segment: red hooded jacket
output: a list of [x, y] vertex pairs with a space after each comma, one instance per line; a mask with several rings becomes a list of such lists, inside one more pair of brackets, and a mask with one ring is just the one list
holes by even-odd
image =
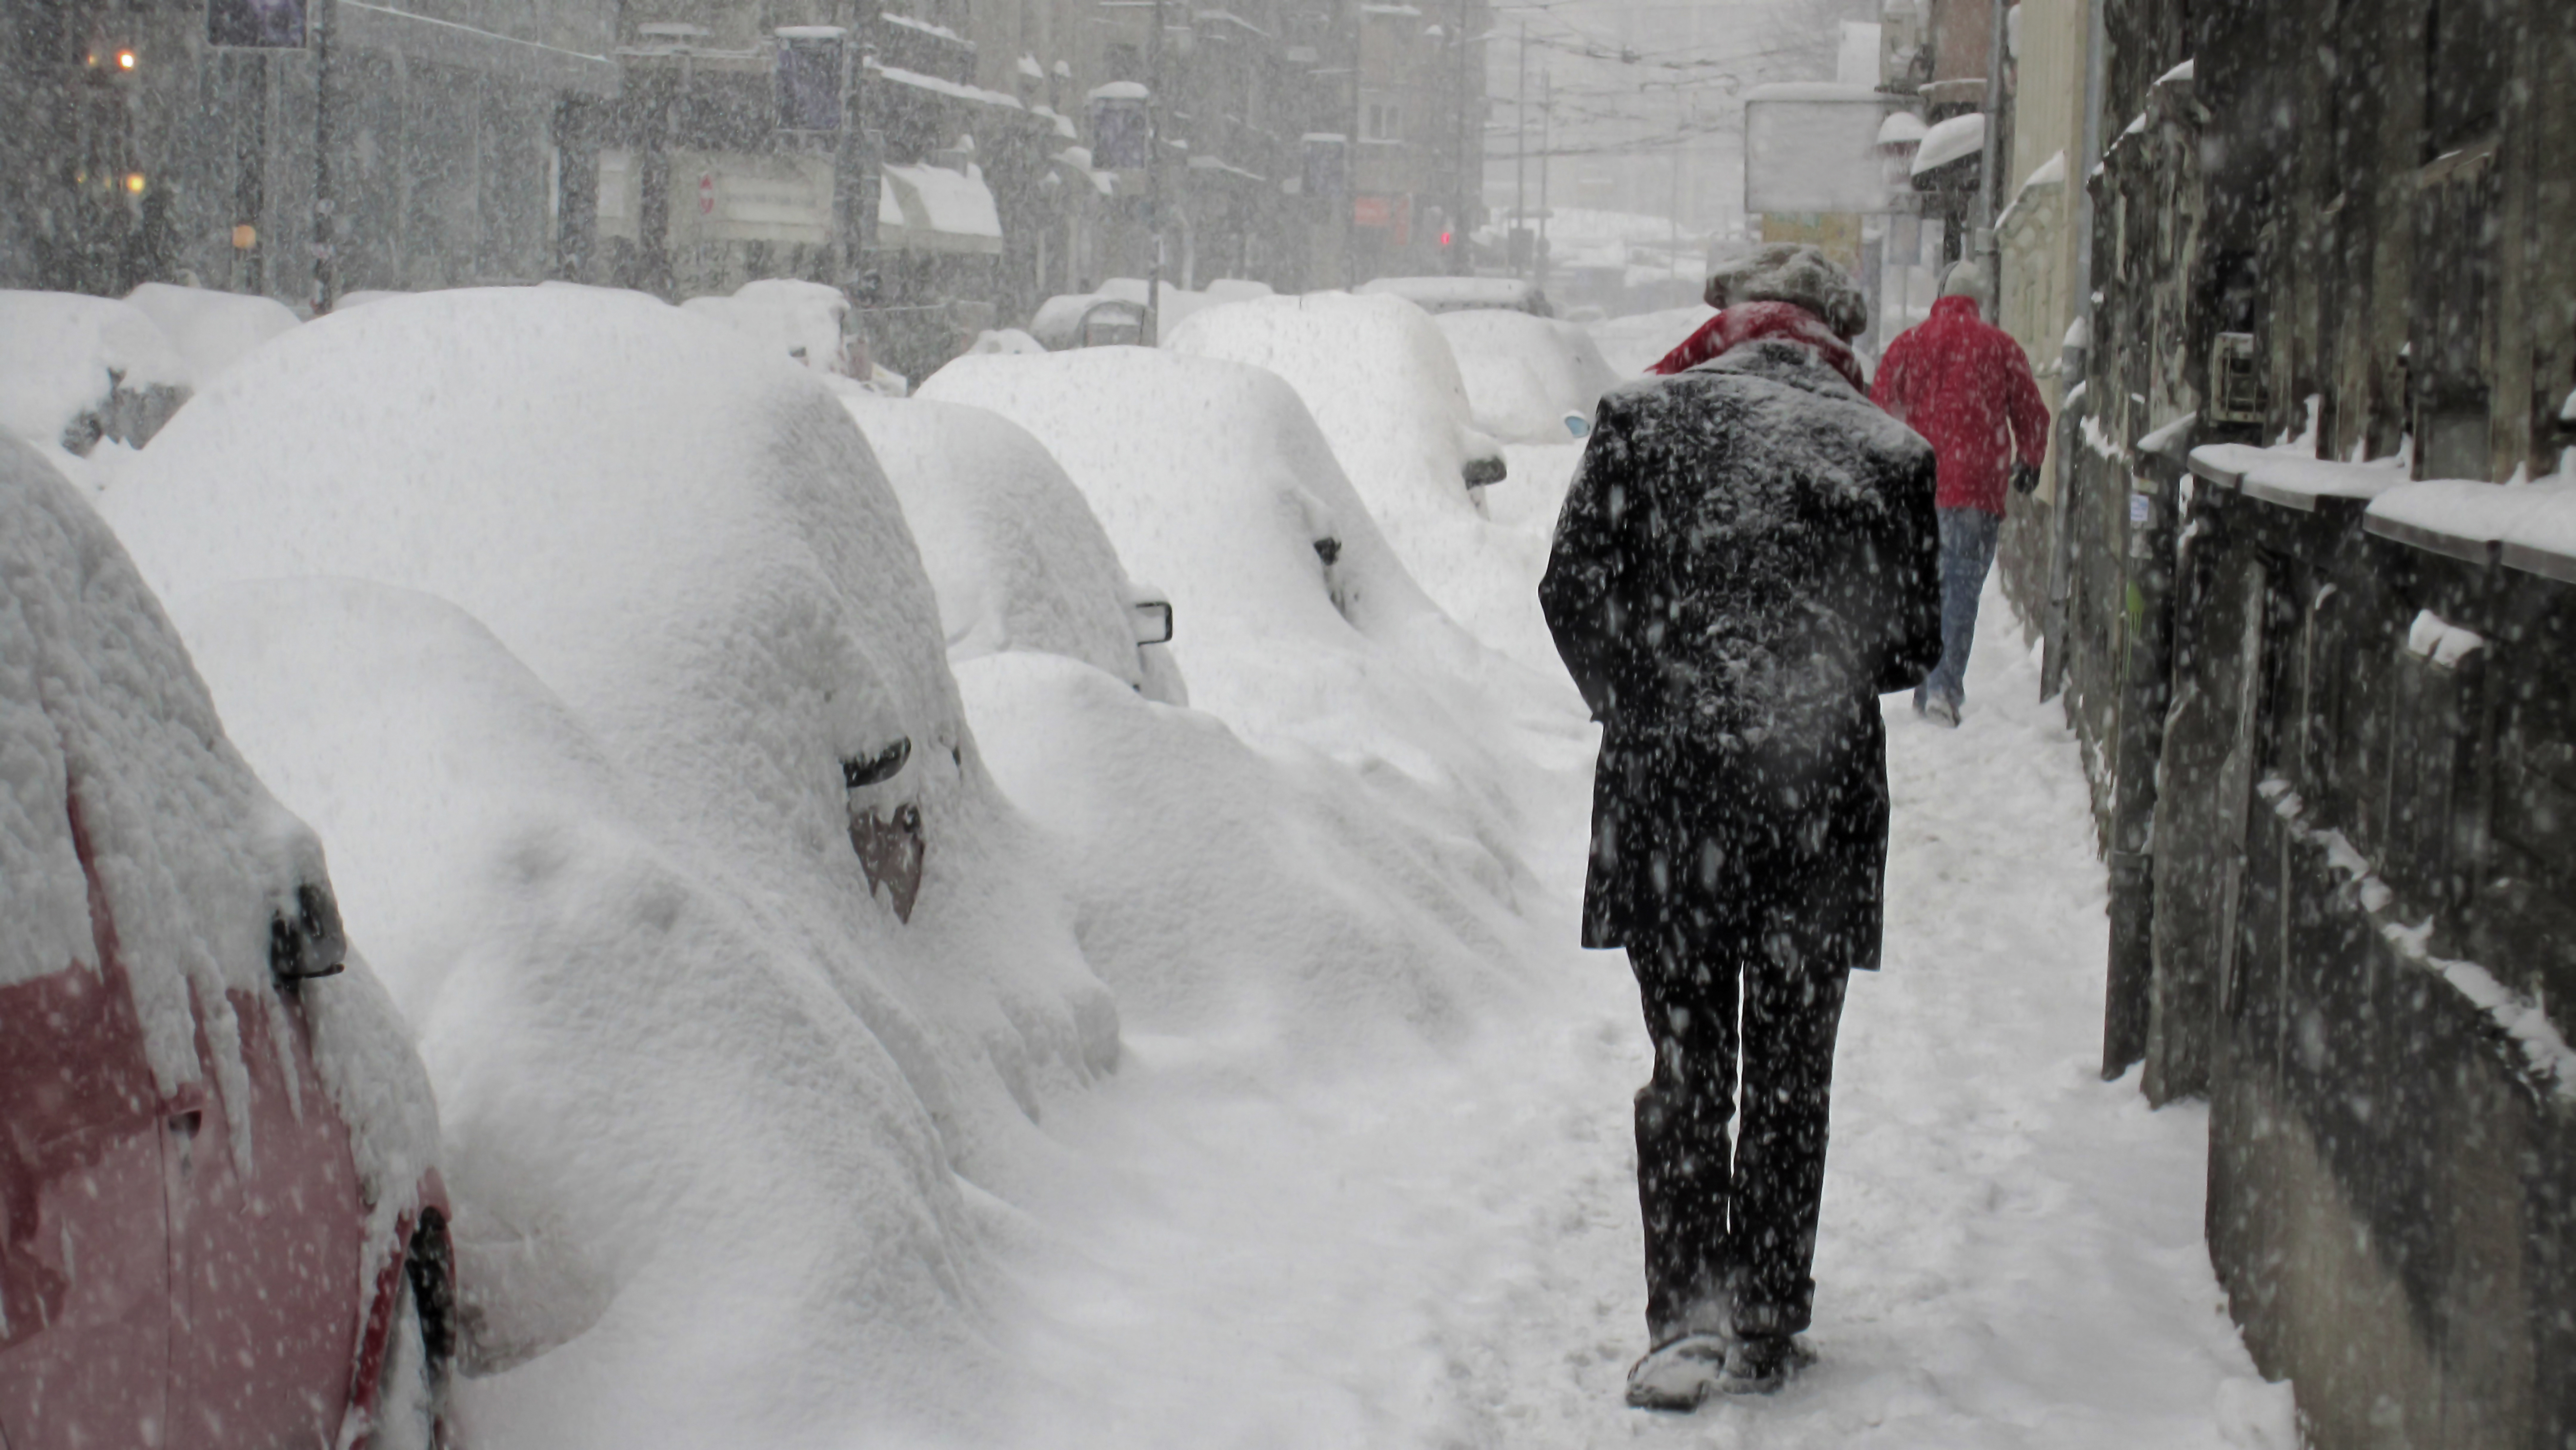
[[1981, 321], [1974, 298], [1961, 296], [1940, 299], [1925, 322], [1894, 339], [1878, 366], [1872, 401], [1932, 443], [1938, 462], [1937, 508], [1974, 508], [1999, 516], [2005, 513], [2008, 478], [2014, 458], [2035, 468], [2045, 459], [2050, 418], [2022, 349], [2008, 334]]
[[1816, 314], [1797, 304], [1775, 301], [1741, 303], [1721, 311], [1665, 357], [1646, 370], [1653, 375], [1673, 375], [1713, 359], [1742, 344], [1768, 337], [1780, 337], [1815, 349], [1858, 390], [1866, 393], [1868, 385], [1855, 356]]

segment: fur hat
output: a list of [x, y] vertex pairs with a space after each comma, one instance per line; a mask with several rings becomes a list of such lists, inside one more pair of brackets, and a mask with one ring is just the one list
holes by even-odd
[[1709, 278], [1704, 295], [1709, 306], [1722, 308], [1745, 302], [1777, 301], [1795, 304], [1817, 315], [1838, 337], [1849, 339], [1868, 329], [1868, 300], [1847, 273], [1812, 245], [1774, 242], [1721, 266]]

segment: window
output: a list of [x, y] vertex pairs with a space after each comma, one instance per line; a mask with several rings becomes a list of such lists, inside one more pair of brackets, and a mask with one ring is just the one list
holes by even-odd
[[1364, 104], [1362, 138], [1369, 141], [1401, 141], [1402, 137], [1400, 106], [1393, 101], [1371, 100]]

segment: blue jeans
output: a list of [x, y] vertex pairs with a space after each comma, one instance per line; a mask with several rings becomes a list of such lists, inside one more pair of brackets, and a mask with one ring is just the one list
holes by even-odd
[[1942, 590], [1943, 653], [1939, 664], [1916, 691], [1914, 703], [1918, 711], [1936, 699], [1955, 710], [1964, 703], [1964, 675], [1971, 649], [1982, 589], [1997, 549], [2001, 517], [1973, 508], [1945, 508], [1937, 510]]

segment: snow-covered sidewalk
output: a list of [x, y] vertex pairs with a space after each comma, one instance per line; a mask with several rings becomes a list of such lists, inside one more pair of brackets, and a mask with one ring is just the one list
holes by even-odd
[[1564, 944], [1557, 969], [1494, 1002], [1471, 1040], [1394, 1059], [1266, 1068], [1201, 1042], [1131, 1036], [1118, 1080], [1054, 1107], [1048, 1133], [1073, 1151], [1035, 1214], [1052, 1228], [1025, 1256], [1025, 1361], [1049, 1408], [1026, 1442], [1062, 1446], [1567, 1446], [1638, 1442], [1718, 1446], [2097, 1447], [2291, 1447], [2288, 1390], [2259, 1380], [2225, 1313], [2201, 1241], [2205, 1115], [2194, 1105], [2150, 1113], [2132, 1084], [2098, 1081], [2105, 904], [2075, 748], [2055, 706], [2036, 703], [2034, 667], [2000, 598], [1989, 592], [1964, 727], [1946, 733], [1889, 699], [1894, 814], [1885, 971], [1856, 983], [1843, 1023], [1813, 1339], [1823, 1362], [1777, 1397], [1716, 1403], [1687, 1418], [1632, 1412], [1619, 1399], [1626, 1365], [1645, 1347], [1629, 1099], [1649, 1068], [1623, 956], [1573, 950], [1589, 758], [1569, 741], [1551, 800], [1534, 803], [1530, 857], [1555, 893], [1533, 925]]

